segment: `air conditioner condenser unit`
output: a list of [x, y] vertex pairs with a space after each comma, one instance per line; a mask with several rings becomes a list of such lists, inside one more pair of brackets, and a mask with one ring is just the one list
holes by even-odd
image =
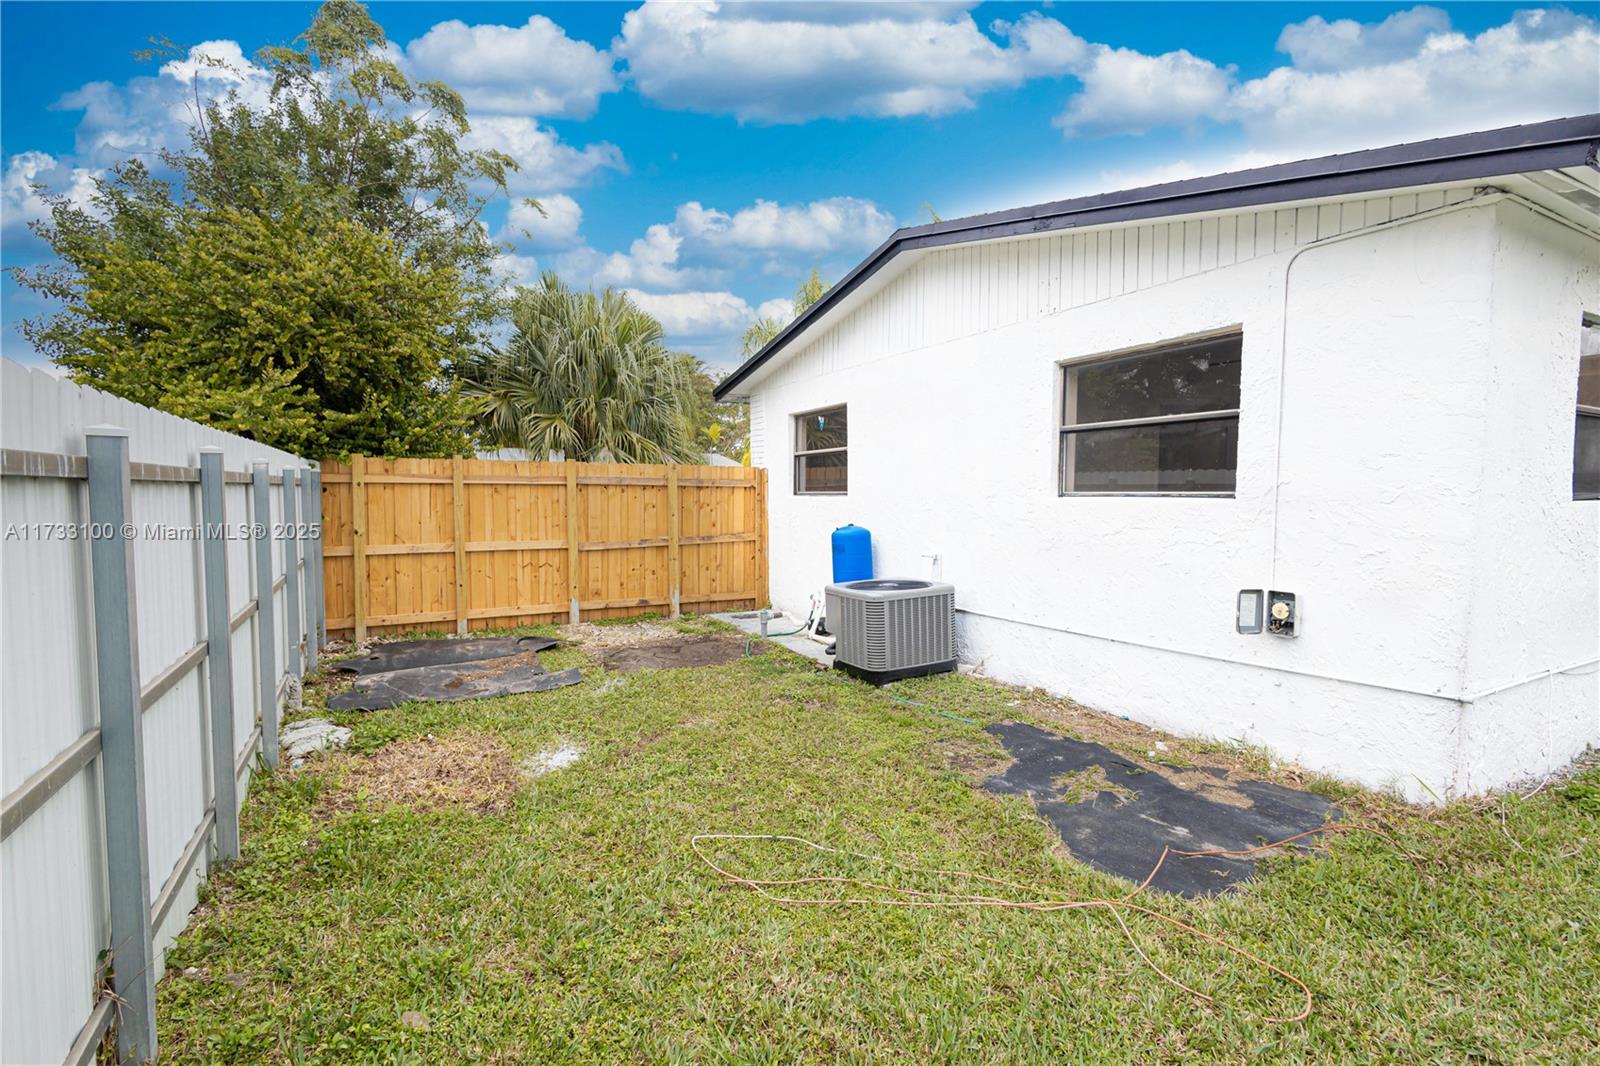
[[829, 628], [836, 634], [835, 667], [879, 686], [903, 678], [953, 671], [956, 667], [954, 616], [954, 588], [951, 584], [913, 579], [872, 579], [828, 585], [825, 591], [826, 615]]

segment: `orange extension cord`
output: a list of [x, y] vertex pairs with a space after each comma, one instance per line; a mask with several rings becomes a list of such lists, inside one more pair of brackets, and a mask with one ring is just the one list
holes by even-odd
[[[1363, 831], [1380, 837], [1414, 862], [1412, 857], [1381, 832], [1367, 825], [1333, 823], [1251, 849], [1186, 851], [1166, 847], [1149, 874], [1131, 893], [1119, 898], [1093, 898], [1018, 900], [980, 894], [942, 891], [925, 892], [844, 876], [813, 876], [790, 879], [761, 879], [744, 877], [725, 869], [706, 855], [701, 843], [720, 840], [785, 842], [802, 845], [815, 851], [873, 861], [907, 873], [978, 880], [1020, 892], [1048, 895], [1044, 889], [983, 874], [909, 866], [878, 856], [825, 846], [798, 836], [775, 834], [703, 833], [691, 838], [691, 846], [700, 860], [728, 882], [747, 887], [778, 904], [808, 906], [976, 907], [1044, 911], [1099, 909], [1109, 912], [1140, 959], [1164, 980], [1208, 1004], [1215, 998], [1185, 984], [1155, 964], [1141, 948], [1121, 912], [1130, 911], [1153, 917], [1183, 932], [1204, 939], [1287, 980], [1299, 988], [1304, 998], [1301, 1010], [1291, 1017], [1266, 1017], [1269, 1023], [1294, 1023], [1306, 1019], [1313, 1009], [1313, 996], [1307, 984], [1289, 972], [1220, 937], [1131, 901], [1149, 885], [1170, 854], [1183, 858], [1209, 856], [1246, 856], [1273, 849], [1319, 833]], [[850, 885], [914, 898], [891, 899], [854, 897], [830, 898], [795, 898], [771, 892], [771, 888], [819, 883]]]

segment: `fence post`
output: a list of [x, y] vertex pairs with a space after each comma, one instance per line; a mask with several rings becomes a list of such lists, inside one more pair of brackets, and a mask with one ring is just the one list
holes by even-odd
[[312, 488], [311, 495], [316, 536], [312, 540], [315, 563], [313, 612], [315, 623], [315, 638], [319, 651], [327, 642], [325, 598], [325, 531], [323, 517], [321, 472], [318, 468], [309, 472]]
[[[304, 561], [304, 593], [306, 642], [305, 671], [308, 675], [316, 669], [318, 654], [318, 644], [315, 605], [318, 580], [315, 564], [315, 539], [306, 534], [301, 555]], [[312, 476], [313, 471], [308, 468], [299, 472], [300, 486], [300, 527], [297, 531], [297, 535], [310, 528], [314, 507]]]
[[668, 554], [670, 614], [672, 618], [679, 618], [681, 611], [681, 590], [682, 584], [680, 558], [680, 507], [679, 474], [677, 465], [668, 466], [667, 479], [668, 537]]
[[278, 675], [275, 650], [273, 548], [270, 497], [270, 476], [267, 461], [254, 461], [251, 489], [254, 544], [253, 548], [257, 612], [258, 679], [261, 720], [263, 758], [268, 768], [276, 768], [279, 762], [277, 681]]
[[465, 521], [464, 458], [458, 454], [452, 457], [452, 491], [455, 568], [455, 606], [457, 634], [464, 637], [468, 631], [467, 566], [466, 556]]
[[365, 478], [365, 457], [355, 453], [351, 458], [353, 593], [353, 640], [358, 643], [367, 640], [368, 577], [366, 555], [367, 514]]
[[216, 844], [219, 861], [230, 862], [239, 856], [239, 832], [234, 729], [230, 615], [227, 579], [227, 542], [225, 492], [222, 450], [216, 446], [199, 449], [202, 532], [203, 596], [207, 648], [205, 664], [207, 679]]
[[298, 472], [286, 466], [282, 472], [282, 519], [286, 575], [286, 610], [287, 638], [286, 667], [291, 676], [301, 677], [300, 642], [303, 617], [301, 610], [299, 572], [299, 554], [295, 528]]
[[96, 679], [101, 733], [101, 795], [104, 814], [114, 992], [118, 1000], [117, 1044], [120, 1061], [153, 1059], [157, 1051], [146, 810], [143, 771], [141, 692], [133, 561], [124, 526], [132, 520], [128, 431], [108, 425], [86, 429]]
[[569, 594], [569, 623], [575, 625], [580, 622], [580, 552], [578, 534], [579, 527], [578, 504], [578, 476], [577, 463], [568, 461], [566, 465], [566, 526]]
[[764, 467], [754, 469], [755, 482], [757, 573], [756, 606], [760, 608], [770, 606], [768, 536], [768, 470]]

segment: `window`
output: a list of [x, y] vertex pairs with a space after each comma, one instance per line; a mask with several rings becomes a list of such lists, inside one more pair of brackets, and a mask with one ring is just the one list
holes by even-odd
[[847, 408], [842, 405], [796, 416], [796, 433], [794, 490], [795, 494], [844, 494], [847, 490]]
[[1236, 475], [1242, 334], [1234, 332], [1066, 366], [1064, 370], [1063, 420], [1060, 432], [1062, 494], [1182, 494], [1233, 495]]
[[1581, 331], [1581, 347], [1574, 440], [1573, 499], [1600, 499], [1600, 317], [1585, 315]]

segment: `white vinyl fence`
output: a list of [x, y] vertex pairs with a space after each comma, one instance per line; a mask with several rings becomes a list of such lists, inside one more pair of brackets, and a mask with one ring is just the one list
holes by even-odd
[[278, 718], [323, 641], [319, 473], [297, 457], [2, 361], [0, 365], [0, 655], [0, 963], [0, 1062], [9, 1063], [88, 1062], [114, 1023], [120, 1060], [147, 1060], [158, 1051], [153, 998], [167, 948], [185, 925], [207, 870], [238, 855], [238, 813], [255, 761], [276, 765]]

